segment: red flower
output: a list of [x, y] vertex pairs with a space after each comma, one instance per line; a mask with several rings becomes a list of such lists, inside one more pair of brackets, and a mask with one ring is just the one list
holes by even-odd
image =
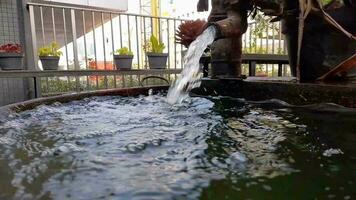
[[20, 44], [10, 44], [12, 43], [8, 44], [2, 45], [0, 47], [0, 53], [16, 53], [20, 54], [22, 52], [22, 48]]

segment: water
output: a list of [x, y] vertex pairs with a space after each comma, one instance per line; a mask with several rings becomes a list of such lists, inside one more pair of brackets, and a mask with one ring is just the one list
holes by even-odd
[[205, 199], [333, 199], [356, 199], [355, 183], [356, 179], [355, 117], [336, 116], [339, 122], [335, 123], [335, 115], [316, 114], [299, 112], [284, 108], [266, 107], [226, 98], [189, 98], [178, 106], [172, 106], [166, 102], [164, 95], [134, 97], [95, 97], [63, 104], [43, 105], [31, 110], [19, 113], [13, 113], [0, 123], [0, 199]]
[[187, 98], [190, 90], [194, 88], [199, 87], [201, 83], [202, 74], [200, 72], [200, 66], [199, 61], [204, 52], [208, 45], [212, 44], [215, 38], [216, 32], [215, 28], [213, 26], [209, 26], [200, 36], [198, 36], [196, 40], [192, 42], [188, 49], [187, 53], [184, 59], [184, 67], [181, 74], [169, 89], [167, 97], [167, 101], [171, 104], [181, 103], [185, 99]]

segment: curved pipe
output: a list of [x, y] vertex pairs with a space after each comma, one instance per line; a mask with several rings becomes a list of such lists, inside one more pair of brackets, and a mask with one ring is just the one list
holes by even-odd
[[244, 30], [242, 30], [242, 27], [246, 27], [243, 24], [241, 16], [238, 12], [231, 10], [227, 12], [227, 18], [224, 19], [219, 21], [213, 22], [208, 22], [208, 26], [213, 26], [215, 27], [217, 31], [216, 35], [216, 39], [227, 38], [234, 38], [239, 37], [243, 34]]
[[159, 79], [164, 81], [168, 84], [166, 85], [170, 85], [170, 82], [166, 79], [162, 77], [158, 76], [147, 76], [143, 78], [140, 82], [140, 86], [143, 87], [144, 87], [143, 82], [149, 79]]

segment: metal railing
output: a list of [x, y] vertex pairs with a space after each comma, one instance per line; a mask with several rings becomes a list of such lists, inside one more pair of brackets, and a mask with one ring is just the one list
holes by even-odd
[[[112, 69], [113, 65], [112, 53], [118, 48], [127, 47], [134, 52], [134, 69], [148, 69], [147, 61], [143, 47], [145, 43], [151, 35], [157, 36], [166, 46], [165, 52], [169, 54], [168, 65], [168, 69], [173, 69], [182, 68], [182, 53], [185, 48], [181, 45], [176, 43], [174, 38], [175, 30], [184, 20], [178, 19], [125, 13], [109, 10], [58, 5], [43, 3], [28, 3], [31, 23], [33, 46], [33, 51], [37, 53], [38, 47], [47, 45], [53, 41], [57, 42], [63, 45], [63, 55], [60, 62], [63, 69], [82, 69], [97, 68]], [[35, 54], [33, 59], [38, 63], [38, 56]]]
[[[46, 96], [70, 92], [79, 92], [89, 90], [105, 89], [140, 86], [141, 80], [148, 76], [160, 76], [172, 83], [183, 67], [183, 59], [186, 49], [175, 41], [175, 30], [186, 20], [171, 18], [125, 13], [113, 10], [74, 6], [60, 4], [28, 2], [28, 7], [32, 44], [33, 58], [35, 65], [32, 71], [11, 73], [0, 72], [0, 77], [4, 90], [0, 101], [0, 105], [16, 102], [16, 97], [10, 100], [9, 96], [17, 96], [19, 101], [26, 99], [30, 96], [35, 97]], [[245, 53], [252, 54], [286, 54], [284, 39], [281, 33], [280, 23], [275, 23], [262, 28], [253, 22], [243, 37], [243, 48]], [[153, 71], [148, 69], [148, 62], [143, 47], [152, 34], [156, 36], [166, 45], [165, 52], [169, 54], [166, 70]], [[63, 54], [60, 59], [60, 67], [58, 71], [41, 71], [41, 66], [37, 53], [39, 48], [50, 44], [52, 42], [57, 42], [61, 47]], [[115, 70], [112, 54], [117, 48], [127, 47], [134, 53], [133, 70], [129, 72]], [[256, 63], [256, 75], [266, 74], [270, 76], [288, 75], [288, 67], [271, 64], [262, 64]], [[149, 80], [146, 84], [152, 85], [166, 84], [165, 80]], [[249, 65], [243, 64], [243, 74], [250, 74]], [[12, 94], [15, 90], [20, 93]]]
[[[151, 75], [150, 71], [140, 72], [135, 74], [119, 73], [110, 74], [109, 70], [115, 70], [115, 67], [112, 54], [119, 48], [126, 47], [134, 53], [133, 70], [148, 70], [148, 62], [143, 47], [149, 39], [151, 35], [155, 35], [166, 46], [165, 51], [169, 56], [167, 64], [167, 70], [175, 70], [174, 73], [161, 72], [161, 76], [171, 81], [176, 78], [179, 71], [183, 66], [183, 57], [185, 48], [181, 45], [175, 42], [175, 29], [186, 20], [172, 18], [133, 14], [106, 9], [61, 5], [56, 5], [48, 3], [35, 3], [29, 2], [28, 6], [31, 25], [32, 42], [33, 52], [38, 52], [39, 47], [49, 45], [52, 41], [59, 44], [63, 53], [60, 60], [60, 70], [76, 70], [78, 73], [74, 76], [66, 76], [46, 78], [42, 76], [37, 78], [37, 89], [36, 94], [40, 96], [55, 94], [61, 92], [66, 92], [101, 89], [106, 89], [120, 87], [133, 87], [138, 85], [142, 76], [147, 76]], [[91, 73], [91, 76], [84, 76], [79, 70], [91, 70], [95, 72], [100, 69], [109, 74], [101, 73], [100, 74]], [[37, 53], [34, 53], [35, 70], [41, 70], [41, 65], [38, 61]], [[149, 84], [155, 84], [155, 80]]]
[[[243, 52], [251, 61], [247, 64], [242, 64], [242, 74], [253, 76], [291, 76], [291, 72], [289, 64], [285, 64], [285, 60], [288, 60], [287, 55], [287, 51], [285, 39], [284, 35], [282, 33], [282, 27], [281, 22], [268, 23], [272, 18], [267, 17], [263, 17], [263, 20], [258, 20], [250, 22], [247, 30], [242, 39], [243, 43]], [[272, 58], [276, 56], [282, 58], [278, 61], [271, 62], [271, 59], [266, 59], [265, 58], [266, 62], [261, 62], [261, 55]], [[253, 60], [255, 54], [256, 56], [255, 60]]]

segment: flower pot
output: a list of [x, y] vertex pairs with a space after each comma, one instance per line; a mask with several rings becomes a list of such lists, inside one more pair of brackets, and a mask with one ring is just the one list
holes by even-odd
[[5, 70], [22, 70], [23, 68], [23, 63], [24, 57], [22, 54], [12, 53], [0, 53], [0, 69]]
[[166, 69], [166, 66], [168, 55], [167, 53], [147, 53], [148, 60], [150, 69]]
[[43, 70], [58, 70], [58, 66], [60, 57], [56, 56], [42, 56], [38, 57], [40, 58], [42, 64]]
[[116, 67], [117, 70], [130, 70], [132, 67], [132, 61], [134, 56], [132, 55], [114, 55], [114, 60]]

